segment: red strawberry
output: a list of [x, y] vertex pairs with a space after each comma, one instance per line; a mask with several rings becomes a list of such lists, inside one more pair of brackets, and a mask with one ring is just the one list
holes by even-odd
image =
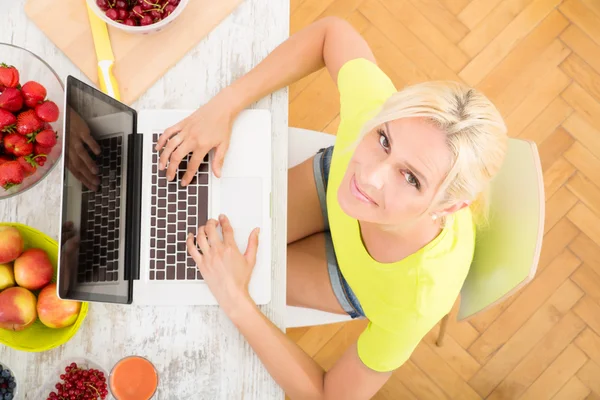
[[17, 119], [12, 113], [3, 109], [0, 109], [0, 132], [8, 133], [12, 133], [16, 129], [16, 125]]
[[16, 134], [8, 134], [4, 139], [4, 143], [5, 149], [7, 153], [12, 154], [16, 156], [24, 156], [29, 155], [33, 153], [34, 147], [32, 143], [28, 143], [28, 141], [26, 137]]
[[0, 155], [0, 165], [4, 164], [5, 163], [14, 160], [11, 157], [3, 155]]
[[24, 99], [26, 105], [30, 108], [34, 108], [46, 98], [47, 92], [44, 86], [34, 81], [29, 81], [23, 85], [21, 89]]
[[16, 159], [16, 160], [21, 166], [23, 170], [25, 178], [26, 177], [32, 175], [36, 170], [38, 165], [36, 162], [35, 157], [31, 155], [27, 155], [29, 156], [21, 156]]
[[3, 63], [0, 63], [0, 85], [4, 86], [8, 88], [14, 88], [18, 86], [19, 82], [19, 73], [17, 69], [13, 66], [9, 66]]
[[4, 189], [8, 189], [13, 186], [19, 184], [23, 181], [24, 177], [23, 171], [21, 165], [16, 161], [10, 161], [0, 165], [0, 184]]
[[36, 135], [35, 136], [35, 142], [41, 146], [51, 148], [56, 144], [57, 140], [56, 133], [52, 130], [43, 130]]
[[42, 129], [44, 123], [38, 119], [34, 110], [28, 110], [18, 115], [17, 120], [17, 132], [22, 135], [27, 135]]
[[50, 101], [46, 101], [41, 104], [35, 107], [36, 114], [41, 121], [50, 122], [54, 122], [58, 119], [59, 111], [58, 106], [54, 102]]
[[14, 88], [7, 88], [0, 95], [0, 107], [8, 111], [15, 112], [20, 111], [23, 106], [23, 98], [21, 93], [18, 89]]
[[48, 155], [51, 151], [52, 149], [48, 147], [40, 146], [39, 144], [35, 144], [34, 147], [34, 154], [37, 155]]
[[3, 137], [3, 143], [4, 151], [8, 154], [12, 154], [15, 146], [15, 143], [18, 143], [17, 138], [18, 140], [19, 135], [15, 134], [9, 134]]

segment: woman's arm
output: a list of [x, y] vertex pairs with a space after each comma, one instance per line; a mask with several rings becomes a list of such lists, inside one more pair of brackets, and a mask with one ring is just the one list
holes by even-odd
[[374, 371], [365, 366], [359, 358], [356, 345], [352, 345], [336, 363], [332, 369], [327, 372], [264, 316], [253, 302], [248, 300], [239, 304], [229, 316], [233, 322], [251, 346], [274, 379], [292, 400], [301, 399], [327, 400], [331, 399], [358, 400], [371, 399], [390, 377], [391, 373], [382, 373]]
[[291, 84], [326, 66], [335, 83], [337, 76], [339, 70], [346, 61], [362, 57], [374, 61], [374, 57], [366, 42], [356, 30], [346, 21], [335, 17], [328, 17], [317, 21], [293, 35], [279, 46], [254, 68], [223, 91], [223, 96], [230, 96], [234, 110], [236, 114], [254, 102], [267, 95]]
[[390, 372], [376, 372], [366, 367], [359, 358], [356, 345], [347, 350], [330, 371], [326, 372], [300, 348], [263, 315], [248, 294], [248, 286], [255, 262], [258, 245], [258, 230], [253, 231], [249, 238], [247, 251], [242, 255], [236, 245], [231, 225], [226, 217], [220, 217], [220, 223], [222, 227], [223, 239], [217, 233], [217, 221], [211, 220], [206, 225], [199, 228], [196, 238], [198, 249], [191, 234], [187, 241], [188, 251], [195, 261], [211, 291], [224, 311], [244, 336], [275, 380], [293, 400], [299, 399], [330, 400], [361, 400], [371, 398], [389, 378]]
[[187, 118], [166, 130], [157, 143], [156, 150], [161, 151], [160, 162], [161, 170], [167, 167], [167, 180], [173, 180], [182, 158], [193, 152], [187, 171], [182, 180], [183, 185], [189, 184], [204, 157], [212, 148], [216, 149], [212, 164], [213, 173], [218, 177], [229, 145], [232, 124], [237, 114], [257, 100], [310, 74], [326, 66], [335, 82], [339, 70], [345, 62], [355, 58], [364, 58], [374, 61], [373, 55], [364, 39], [345, 21], [331, 16], [320, 20], [299, 31], [281, 44], [251, 71], [228, 86], [207, 103]]

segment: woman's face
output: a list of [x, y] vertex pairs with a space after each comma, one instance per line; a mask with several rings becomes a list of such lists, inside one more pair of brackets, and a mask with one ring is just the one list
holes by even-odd
[[338, 201], [345, 212], [356, 220], [384, 225], [411, 225], [423, 218], [432, 218], [429, 214], [424, 214], [430, 205], [438, 187], [449, 170], [451, 162], [451, 154], [446, 143], [446, 134], [422, 118], [403, 118], [386, 123], [376, 128], [365, 136], [356, 149], [338, 191]]

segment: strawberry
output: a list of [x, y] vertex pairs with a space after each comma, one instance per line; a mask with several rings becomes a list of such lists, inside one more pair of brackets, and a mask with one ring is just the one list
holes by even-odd
[[34, 144], [34, 154], [37, 155], [47, 155], [51, 152], [52, 148], [41, 146], [38, 144]]
[[40, 167], [43, 166], [46, 161], [46, 156], [38, 156], [30, 155], [28, 156], [23, 156], [19, 157], [16, 161], [20, 164], [26, 177], [34, 174], [38, 166]]
[[30, 108], [35, 108], [39, 104], [46, 98], [47, 92], [44, 86], [34, 81], [29, 81], [23, 85], [21, 89], [24, 99], [26, 105]]
[[13, 133], [16, 127], [17, 118], [10, 112], [0, 108], [0, 132], [9, 133]]
[[0, 108], [7, 110], [7, 111], [16, 112], [20, 111], [23, 106], [23, 98], [21, 93], [19, 89], [13, 88], [7, 88], [0, 95]]
[[3, 141], [4, 151], [8, 154], [12, 154], [15, 146], [15, 143], [18, 143], [18, 140], [17, 140], [19, 136], [16, 134], [9, 134], [5, 136], [4, 135]]
[[16, 159], [16, 160], [21, 166], [23, 170], [25, 178], [31, 175], [36, 171], [39, 164], [37, 162], [37, 158], [43, 156], [37, 156], [30, 155], [26, 156], [21, 156]]
[[28, 143], [27, 138], [23, 136], [16, 134], [7, 134], [4, 140], [5, 151], [18, 157], [23, 156], [29, 155], [33, 153], [34, 147], [32, 143]]
[[3, 63], [0, 63], [0, 85], [1, 85], [7, 88], [16, 88], [19, 84], [19, 73], [17, 69], [13, 66], [9, 66]]
[[0, 165], [4, 164], [5, 163], [14, 160], [10, 157], [5, 155], [0, 155]]
[[40, 120], [47, 122], [54, 122], [58, 119], [59, 111], [58, 106], [54, 102], [50, 101], [46, 101], [40, 104], [35, 107], [36, 114]]
[[21, 165], [16, 161], [10, 161], [0, 165], [0, 185], [6, 190], [15, 185], [19, 184], [23, 181], [24, 177], [23, 171]]
[[43, 122], [38, 119], [34, 110], [29, 110], [19, 114], [17, 118], [17, 132], [22, 135], [27, 135], [35, 132], [39, 130], [43, 127]]
[[51, 148], [56, 144], [57, 140], [56, 134], [57, 133], [52, 130], [42, 130], [42, 131], [35, 135], [35, 142], [41, 146]]

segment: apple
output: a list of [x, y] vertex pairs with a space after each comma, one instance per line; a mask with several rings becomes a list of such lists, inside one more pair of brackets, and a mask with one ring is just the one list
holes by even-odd
[[11, 287], [15, 286], [15, 282], [12, 264], [8, 263], [9, 264], [0, 264], [0, 291], [5, 289]]
[[24, 249], [24, 241], [18, 229], [8, 226], [0, 226], [0, 264], [11, 262], [21, 255]]
[[14, 261], [14, 274], [16, 283], [20, 286], [30, 290], [37, 290], [42, 288], [51, 282], [54, 272], [53, 267], [45, 251], [41, 249], [33, 248], [25, 251]]
[[63, 328], [74, 324], [77, 318], [81, 308], [81, 303], [77, 301], [63, 300], [57, 296], [57, 291], [56, 284], [53, 283], [48, 285], [39, 293], [37, 307], [37, 312], [41, 322], [46, 326], [50, 328]]
[[35, 322], [37, 318], [36, 305], [36, 297], [27, 289], [19, 287], [13, 287], [0, 292], [0, 328], [15, 331], [20, 331], [28, 327]]

